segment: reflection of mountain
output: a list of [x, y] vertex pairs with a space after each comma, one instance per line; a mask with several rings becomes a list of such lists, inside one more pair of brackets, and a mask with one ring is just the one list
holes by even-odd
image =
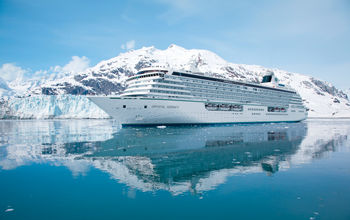
[[[126, 164], [131, 173], [137, 174], [138, 178], [148, 182], [157, 182], [166, 184], [179, 183], [207, 177], [211, 172], [228, 169], [260, 167], [269, 172], [274, 172], [278, 170], [278, 161], [283, 161], [296, 152], [306, 132], [305, 124], [297, 124], [288, 129], [278, 125], [233, 126], [227, 127], [191, 127], [162, 129], [152, 128], [140, 129], [126, 128], [115, 134], [113, 139], [102, 142], [98, 142], [98, 150], [86, 156], [97, 160], [102, 159], [109, 160], [120, 157], [146, 157], [151, 165], [145, 167], [152, 167], [152, 171], [145, 172], [144, 167], [136, 166], [133, 164]], [[68, 148], [73, 147], [70, 143]]]
[[[109, 173], [111, 177], [131, 187], [146, 191], [151, 190], [164, 189], [176, 194], [188, 191], [199, 192], [210, 190], [223, 183], [229, 175], [257, 172], [265, 172], [269, 174], [289, 168], [291, 164], [298, 164], [308, 162], [314, 158], [318, 158], [330, 151], [334, 151], [346, 141], [350, 125], [344, 124], [332, 125], [312, 122], [291, 124], [269, 124], [202, 127], [132, 128], [123, 128], [116, 132], [114, 124], [107, 121], [84, 122], [48, 121], [26, 125], [24, 121], [18, 124], [14, 122], [6, 125], [10, 131], [0, 130], [0, 144], [6, 147], [0, 148], [0, 166], [4, 169], [11, 169], [30, 162], [48, 162], [69, 167], [75, 175], [86, 172], [90, 166]], [[25, 144], [27, 136], [22, 134], [30, 134], [31, 143]], [[3, 131], [14, 135], [3, 135]]]

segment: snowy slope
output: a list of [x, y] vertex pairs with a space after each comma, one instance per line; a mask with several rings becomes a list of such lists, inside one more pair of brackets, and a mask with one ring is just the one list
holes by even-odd
[[344, 91], [350, 101], [350, 88]]
[[163, 50], [156, 49], [155, 47], [144, 47], [140, 49], [122, 53], [118, 56], [101, 62], [95, 66], [81, 73], [77, 74], [62, 75], [56, 74], [52, 78], [47, 77], [43, 80], [34, 79], [29, 82], [15, 82], [9, 83], [9, 87], [18, 94], [23, 94], [27, 93], [41, 95], [43, 94], [48, 95], [69, 94], [78, 95], [111, 95], [120, 93], [125, 87], [125, 81], [127, 77], [135, 73], [140, 69], [144, 67], [155, 66], [161, 66], [179, 70], [186, 70], [202, 72], [208, 75], [232, 79], [257, 82], [261, 80], [262, 76], [269, 72], [274, 72], [281, 82], [289, 85], [300, 93], [304, 101], [305, 106], [310, 109], [309, 116], [314, 117], [350, 117], [350, 102], [345, 93], [326, 82], [308, 76], [276, 69], [271, 69], [259, 66], [229, 63], [214, 53], [206, 50], [193, 49], [189, 50], [183, 48], [176, 45], [170, 45], [167, 49]]
[[14, 80], [7, 83], [10, 88], [14, 91], [16, 96], [26, 96], [32, 93], [32, 91], [38, 88], [47, 83], [52, 82], [57, 82], [59, 79], [66, 78], [71, 74], [67, 72], [62, 71], [59, 67], [54, 67], [56, 68], [50, 68], [50, 70], [48, 71], [39, 71], [35, 73], [36, 74], [30, 76], [30, 78], [22, 76], [18, 77]]

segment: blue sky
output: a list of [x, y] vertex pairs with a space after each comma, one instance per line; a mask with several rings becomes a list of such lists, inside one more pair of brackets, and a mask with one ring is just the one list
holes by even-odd
[[153, 45], [161, 50], [174, 43], [188, 49], [195, 48], [211, 50], [228, 61], [235, 63], [253, 64], [282, 69], [314, 76], [328, 81], [341, 88], [350, 88], [350, 0], [253, 0], [249, 1], [169, 0], [129, 1], [51, 0], [0, 0], [0, 65], [11, 63], [22, 69], [32, 71], [47, 70], [57, 65], [63, 66], [72, 61], [72, 57], [84, 57], [90, 61], [88, 65], [93, 65], [102, 60], [116, 56], [127, 49]]

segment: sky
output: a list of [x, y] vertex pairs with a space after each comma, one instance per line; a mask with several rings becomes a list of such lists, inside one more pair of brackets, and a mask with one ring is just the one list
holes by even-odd
[[65, 68], [75, 73], [104, 60], [114, 57], [122, 52], [147, 46], [154, 46], [159, 49], [165, 49], [171, 44], [176, 44], [187, 49], [208, 49], [231, 63], [253, 64], [310, 75], [329, 82], [342, 89], [350, 88], [350, 0], [244, 0], [240, 1], [230, 0], [226, 1], [216, 0], [130, 0], [126, 1], [58, 0], [0, 0], [0, 76], [6, 80], [13, 80], [17, 74], [33, 74], [38, 72], [49, 74], [54, 70]]

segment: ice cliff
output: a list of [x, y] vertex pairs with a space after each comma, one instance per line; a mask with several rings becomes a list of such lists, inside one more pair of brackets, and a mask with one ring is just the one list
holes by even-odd
[[26, 97], [7, 97], [0, 99], [0, 103], [1, 107], [0, 112], [0, 118], [5, 119], [42, 119], [57, 118], [61, 119], [74, 118], [110, 118], [107, 114], [84, 96], [68, 95], [57, 95], [53, 96], [43, 95], [33, 95]]

